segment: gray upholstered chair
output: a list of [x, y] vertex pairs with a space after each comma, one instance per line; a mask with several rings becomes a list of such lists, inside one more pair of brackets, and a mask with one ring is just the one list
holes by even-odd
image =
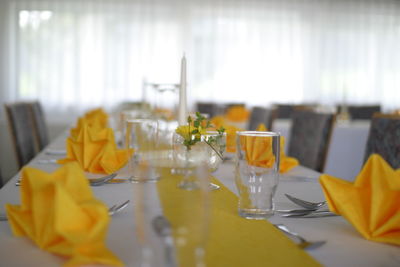
[[48, 145], [49, 141], [48, 130], [45, 118], [42, 107], [40, 103], [41, 102], [34, 101], [36, 102], [29, 103], [34, 129], [35, 138], [37, 143], [38, 149], [41, 150], [45, 148]]
[[332, 114], [320, 113], [304, 110], [295, 110], [292, 116], [292, 123], [289, 146], [288, 147], [288, 155], [298, 159], [301, 165], [308, 167], [317, 171], [322, 172], [324, 168], [329, 146], [336, 115]]
[[201, 113], [204, 114], [208, 114], [210, 119], [211, 118], [215, 116], [218, 115], [219, 111], [219, 109], [218, 104], [211, 102], [197, 102], [196, 105], [196, 110]]
[[364, 162], [366, 162], [370, 155], [374, 153], [380, 154], [394, 169], [400, 168], [400, 115], [385, 114], [377, 113], [372, 117], [369, 134], [367, 141]]
[[276, 117], [279, 119], [291, 119], [292, 116], [296, 109], [297, 110], [301, 109], [308, 110], [312, 110], [318, 105], [314, 104], [275, 104], [274, 107], [276, 110]]
[[5, 104], [5, 108], [8, 120], [9, 127], [14, 146], [14, 148], [17, 158], [17, 165], [21, 168], [26, 164], [34, 157], [36, 153], [34, 129], [29, 103], [15, 103], [13, 104]]
[[[372, 118], [374, 113], [380, 113], [381, 111], [381, 106], [379, 105], [348, 105], [347, 107], [348, 113], [350, 117], [351, 120], [369, 120]], [[343, 106], [338, 106], [337, 109], [338, 113], [342, 112]]]
[[253, 107], [251, 111], [248, 128], [250, 130], [256, 130], [258, 126], [262, 123], [266, 126], [267, 130], [271, 131], [272, 129], [273, 121], [275, 120], [276, 116], [276, 110], [274, 109], [269, 109], [261, 107]]

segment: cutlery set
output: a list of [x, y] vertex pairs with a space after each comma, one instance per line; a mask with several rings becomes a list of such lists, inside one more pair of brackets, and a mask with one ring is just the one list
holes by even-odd
[[[323, 217], [330, 216], [337, 216], [326, 208], [326, 201], [318, 202], [311, 202], [300, 199], [292, 196], [288, 194], [284, 194], [289, 200], [303, 208], [303, 209], [280, 210], [276, 210], [282, 217], [313, 218]], [[289, 236], [297, 240], [298, 241], [297, 245], [303, 249], [309, 250], [317, 248], [325, 244], [327, 241], [315, 241], [311, 242], [307, 240], [298, 234], [292, 231], [286, 226], [282, 224], [274, 224], [274, 226]]]
[[[91, 186], [100, 186], [106, 184], [112, 184], [129, 182], [129, 179], [119, 178], [116, 179], [117, 173], [114, 173], [112, 174], [98, 178], [96, 178], [88, 179]], [[19, 178], [14, 185], [19, 186], [21, 185], [21, 178]]]
[[[115, 205], [111, 206], [108, 210], [109, 215], [112, 216], [121, 211], [129, 204], [130, 200], [128, 200], [122, 203], [123, 204]], [[6, 215], [7, 214], [0, 214], [0, 221], [7, 221], [8, 219]]]
[[302, 207], [303, 209], [280, 210], [276, 210], [276, 212], [280, 214], [280, 216], [284, 217], [303, 218], [315, 218], [332, 216], [336, 216], [338, 215], [330, 211], [326, 208], [326, 201], [319, 202], [315, 202], [317, 203], [307, 201], [294, 197], [288, 194], [285, 194], [286, 197], [294, 203]]

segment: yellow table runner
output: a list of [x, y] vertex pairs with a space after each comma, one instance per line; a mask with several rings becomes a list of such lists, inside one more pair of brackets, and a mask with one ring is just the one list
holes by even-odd
[[[267, 221], [249, 220], [239, 217], [237, 209], [238, 197], [215, 179], [212, 181], [222, 187], [218, 190], [211, 192], [211, 214], [210, 231], [206, 248], [206, 267], [216, 267], [227, 266], [231, 267], [242, 266], [308, 266], [321, 266], [314, 259], [301, 249], [296, 246], [293, 242], [271, 224]], [[171, 223], [172, 226], [176, 225], [183, 217], [190, 213], [191, 206], [185, 203], [185, 194], [194, 193], [177, 188], [179, 182], [181, 177], [172, 175], [167, 172], [170, 170], [164, 170], [162, 177], [157, 184], [160, 198], [162, 205], [164, 214]], [[178, 257], [179, 262], [185, 262], [184, 255], [181, 253]]]

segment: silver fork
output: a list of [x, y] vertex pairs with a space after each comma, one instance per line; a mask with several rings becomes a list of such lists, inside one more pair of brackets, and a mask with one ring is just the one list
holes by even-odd
[[[117, 175], [117, 173], [114, 173], [112, 174], [98, 178], [92, 179], [88, 179], [91, 186], [99, 186], [104, 184], [114, 179]], [[15, 184], [16, 186], [20, 186], [21, 184], [21, 178], [19, 178]]]
[[[119, 205], [115, 205], [111, 206], [108, 210], [108, 214], [111, 216], [112, 216], [124, 209], [129, 204], [130, 200], [128, 200]], [[7, 221], [8, 219], [6, 215], [7, 214], [0, 214], [0, 221]]]
[[110, 216], [112, 216], [116, 213], [120, 211], [125, 208], [129, 204], [130, 200], [128, 200], [119, 205], [113, 205], [113, 206], [109, 208], [108, 212]]
[[282, 224], [274, 224], [274, 226], [283, 232], [295, 238], [299, 241], [298, 245], [300, 248], [309, 250], [317, 248], [325, 244], [327, 242], [325, 241], [316, 241], [312, 242], [308, 241], [304, 238], [298, 234], [290, 230], [286, 225]]
[[294, 203], [304, 208], [311, 210], [316, 210], [320, 208], [325, 205], [326, 205], [326, 201], [318, 202], [311, 202], [300, 199], [292, 196], [288, 194], [285, 194], [286, 197]]

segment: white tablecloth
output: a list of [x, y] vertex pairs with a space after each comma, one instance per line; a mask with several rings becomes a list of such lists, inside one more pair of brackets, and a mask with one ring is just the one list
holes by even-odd
[[[366, 145], [369, 131], [370, 123], [369, 121], [352, 121], [354, 122], [336, 123], [332, 135], [332, 137], [328, 152], [324, 172], [329, 174], [346, 180], [353, 181], [354, 179], [360, 171], [363, 164]], [[291, 121], [289, 120], [276, 120], [273, 126], [273, 130], [282, 133], [280, 134], [286, 138], [286, 150], [289, 145]]]
[[[283, 218], [278, 215], [275, 215], [268, 220], [273, 223], [283, 223], [293, 230], [311, 240], [324, 240], [328, 242], [323, 246], [308, 253], [325, 266], [339, 267], [348, 266], [400, 266], [400, 247], [364, 240], [348, 222], [341, 217], [309, 218]], [[140, 243], [136, 237], [134, 211], [136, 190], [144, 190], [147, 197], [145, 218], [149, 220], [161, 212], [160, 206], [154, 183], [140, 184], [131, 184], [127, 183], [106, 185], [92, 188], [96, 196], [110, 206], [117, 203], [121, 203], [127, 199], [131, 199], [131, 204], [124, 210], [112, 218], [107, 239], [107, 246], [128, 266], [138, 266], [143, 253]], [[58, 257], [39, 249], [30, 241], [24, 238], [17, 238], [12, 235], [8, 222], [2, 221], [0, 225], [0, 266], [60, 266], [64, 261]], [[287, 178], [281, 178], [276, 195], [276, 209], [298, 208], [284, 197], [284, 192], [313, 201], [322, 201], [324, 197], [317, 179], [319, 174], [306, 168], [299, 166], [286, 175], [310, 177], [305, 179]], [[19, 204], [19, 187], [14, 185], [18, 175], [8, 182], [0, 191], [0, 212], [4, 214], [4, 205], [8, 203]], [[163, 255], [160, 241], [151, 229], [149, 221], [145, 230], [148, 234], [150, 243], [154, 249], [153, 261], [155, 266], [162, 266]], [[233, 169], [233, 163], [227, 163], [223, 164], [215, 174], [229, 189], [235, 192]], [[51, 171], [57, 168], [57, 164], [38, 164], [38, 159], [51, 158], [55, 157], [41, 153], [29, 164], [47, 171]], [[65, 136], [50, 145], [54, 148], [62, 148]]]

